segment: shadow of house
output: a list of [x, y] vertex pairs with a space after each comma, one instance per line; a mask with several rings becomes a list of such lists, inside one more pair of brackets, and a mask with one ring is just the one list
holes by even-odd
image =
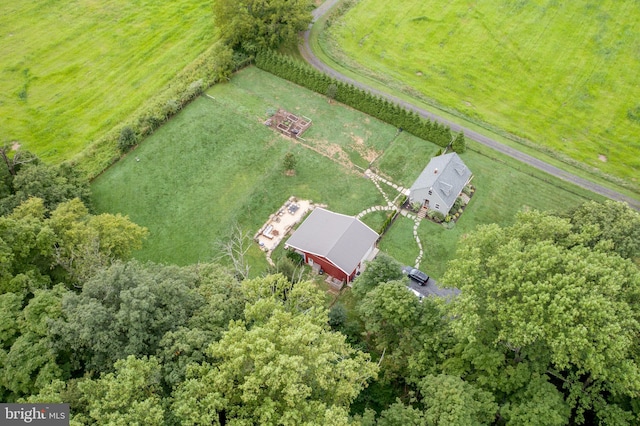
[[464, 187], [468, 184], [472, 177], [472, 173], [456, 153], [450, 153], [432, 158], [410, 189], [409, 198], [411, 203], [417, 202], [431, 210], [437, 211], [446, 216], [449, 212]]
[[305, 262], [317, 270], [321, 270], [341, 282], [349, 284], [362, 269], [365, 261], [376, 251], [375, 245], [378, 238], [378, 234], [362, 222], [354, 217], [336, 213], [320, 208], [316, 208], [285, 243], [285, 249], [292, 248], [304, 257]]

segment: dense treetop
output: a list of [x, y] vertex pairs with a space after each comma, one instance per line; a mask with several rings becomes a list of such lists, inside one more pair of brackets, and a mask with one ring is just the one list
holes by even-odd
[[314, 283], [303, 278], [290, 259], [277, 262], [283, 271], [248, 280], [213, 262], [184, 266], [145, 264], [129, 259], [148, 232], [121, 215], [93, 215], [69, 180], [57, 179], [56, 186], [38, 185], [16, 198], [19, 173], [60, 173], [30, 162], [15, 165], [0, 203], [11, 208], [0, 217], [0, 398], [4, 401], [70, 402], [73, 424], [206, 424], [229, 425], [260, 424], [464, 425], [485, 424], [635, 424], [639, 420], [640, 374], [637, 349], [640, 324], [639, 214], [621, 203], [588, 203], [562, 216], [534, 211], [520, 213], [512, 226], [485, 225], [465, 236], [442, 284], [460, 289], [460, 295], [451, 300], [414, 297], [397, 261], [381, 253], [329, 310], [327, 297]]
[[232, 47], [254, 53], [261, 49], [278, 48], [281, 44], [296, 42], [298, 33], [306, 29], [311, 20], [311, 12], [312, 8], [310, 0], [215, 0], [213, 8], [215, 22], [222, 40]]

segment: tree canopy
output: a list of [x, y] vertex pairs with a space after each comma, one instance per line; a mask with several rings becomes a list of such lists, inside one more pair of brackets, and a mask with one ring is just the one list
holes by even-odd
[[54, 166], [42, 162], [34, 155], [26, 151], [18, 151], [10, 155], [6, 147], [0, 147], [0, 153], [4, 160], [5, 167], [0, 167], [0, 215], [8, 214], [19, 205], [32, 197], [41, 198], [47, 210], [54, 210], [61, 203], [78, 197], [85, 205], [89, 205], [90, 199], [90, 193], [87, 179], [82, 178], [74, 169], [66, 165]]
[[[102, 271], [87, 282], [79, 294], [67, 293], [62, 302], [62, 317], [51, 324], [51, 332], [55, 346], [61, 352], [66, 352], [74, 367], [89, 371], [110, 371], [115, 361], [131, 355], [137, 356], [152, 355], [174, 347], [179, 351], [190, 341], [209, 343], [221, 333], [231, 319], [235, 319], [237, 313], [233, 307], [237, 302], [231, 298], [223, 302], [220, 297], [224, 294], [231, 295], [223, 288], [221, 295], [216, 288], [199, 288], [207, 272], [197, 267], [181, 267], [149, 264], [144, 265], [132, 261], [125, 263], [117, 263]], [[186, 333], [183, 327], [190, 328], [191, 333]], [[174, 371], [180, 377], [184, 372]], [[209, 272], [216, 273], [220, 270], [214, 269]], [[189, 356], [198, 356], [189, 351]], [[216, 306], [211, 306], [208, 302], [214, 302]], [[235, 281], [227, 274], [228, 280]]]
[[312, 8], [310, 0], [214, 0], [213, 10], [215, 22], [221, 37], [231, 48], [240, 48], [248, 52], [256, 52], [262, 49], [278, 48], [281, 44], [295, 42], [299, 32], [306, 29], [312, 19], [311, 12]]
[[611, 250], [623, 257], [634, 260], [640, 266], [640, 212], [632, 209], [625, 203], [608, 200], [603, 203], [592, 201], [585, 203], [569, 214], [575, 231], [589, 235], [588, 245], [592, 247], [610, 245]]
[[[602, 421], [615, 412], [622, 418], [628, 415], [630, 399], [640, 397], [640, 372], [636, 358], [639, 324], [640, 271], [635, 265], [604, 246], [590, 247], [590, 234], [576, 233], [569, 220], [538, 212], [521, 213], [513, 226], [501, 228], [496, 225], [483, 226], [463, 241], [456, 260], [443, 280], [459, 287], [462, 294], [451, 304], [452, 328], [457, 339], [454, 355], [444, 368], [461, 376], [471, 374], [475, 383], [489, 390], [506, 396], [509, 416], [524, 412], [520, 404], [529, 404], [523, 394], [534, 395], [554, 413], [549, 417], [561, 419], [558, 423], [570, 421], [583, 424], [588, 418]], [[564, 403], [558, 403], [558, 391], [564, 397]], [[530, 387], [533, 379], [537, 388]], [[557, 392], [549, 391], [554, 386]]]
[[[264, 292], [250, 290], [255, 295], [262, 294], [245, 317], [254, 317], [255, 321], [233, 321], [221, 340], [208, 346], [206, 362], [190, 367], [186, 381], [178, 387], [173, 408], [183, 424], [224, 424], [223, 419], [238, 424], [347, 424], [349, 405], [358, 394], [368, 379], [375, 376], [377, 369], [366, 354], [351, 348], [343, 335], [329, 330], [326, 309], [322, 315], [303, 309], [299, 302], [288, 303], [293, 299], [278, 290], [271, 291], [278, 282], [268, 278], [264, 280], [254, 280], [250, 287], [268, 289]], [[255, 317], [257, 305], [268, 306], [269, 310], [258, 309], [263, 315]], [[307, 287], [308, 292], [320, 293], [311, 287]], [[264, 304], [266, 298], [276, 302]], [[301, 300], [291, 293], [294, 299]]]
[[[295, 265], [281, 265], [286, 275], [274, 273], [248, 280], [247, 273], [232, 272], [219, 265], [206, 263], [179, 267], [127, 260], [148, 232], [121, 215], [93, 215], [79, 198], [56, 197], [62, 192], [44, 185], [39, 193], [47, 199], [27, 197], [0, 217], [0, 398], [4, 401], [70, 402], [72, 409], [71, 424], [218, 424], [438, 425], [523, 424], [538, 425], [639, 423], [640, 369], [637, 361], [640, 330], [640, 216], [622, 203], [588, 203], [562, 216], [533, 211], [520, 213], [511, 226], [485, 225], [462, 237], [456, 258], [443, 278], [443, 285], [461, 289], [456, 299], [418, 298], [409, 290], [399, 262], [381, 253], [337, 302], [296, 272]], [[15, 163], [0, 180], [0, 197], [14, 197], [13, 184], [25, 170], [43, 177], [49, 172], [28, 160]]]
[[63, 282], [70, 284], [79, 285], [94, 274], [101, 268], [107, 266], [115, 260], [128, 258], [133, 250], [141, 247], [142, 241], [147, 234], [147, 229], [132, 223], [129, 219], [118, 214], [91, 215], [83, 203], [78, 199], [62, 202], [52, 211], [47, 209], [42, 198], [29, 198], [13, 210], [11, 214], [0, 217], [0, 293], [10, 291], [25, 294], [53, 283]]
[[381, 284], [392, 281], [402, 280], [404, 276], [402, 273], [402, 265], [390, 256], [384, 253], [379, 253], [374, 260], [367, 263], [366, 268], [356, 279], [353, 284], [353, 292], [359, 297], [363, 297], [365, 294]]

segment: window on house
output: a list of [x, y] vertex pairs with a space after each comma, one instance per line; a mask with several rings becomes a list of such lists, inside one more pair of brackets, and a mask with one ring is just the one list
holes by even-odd
[[432, 195], [432, 190], [429, 190], [428, 193], [428, 195]]
[[439, 204], [435, 204], [435, 209], [439, 209], [440, 208]]

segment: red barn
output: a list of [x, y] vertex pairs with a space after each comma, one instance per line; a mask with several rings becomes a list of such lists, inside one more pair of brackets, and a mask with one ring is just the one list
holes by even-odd
[[379, 236], [376, 232], [354, 217], [336, 213], [317, 207], [298, 228], [285, 244], [285, 249], [291, 247], [297, 252], [304, 256], [304, 261], [313, 267], [320, 268], [329, 275], [343, 282], [350, 283], [363, 266], [363, 261], [374, 252], [376, 242]]

